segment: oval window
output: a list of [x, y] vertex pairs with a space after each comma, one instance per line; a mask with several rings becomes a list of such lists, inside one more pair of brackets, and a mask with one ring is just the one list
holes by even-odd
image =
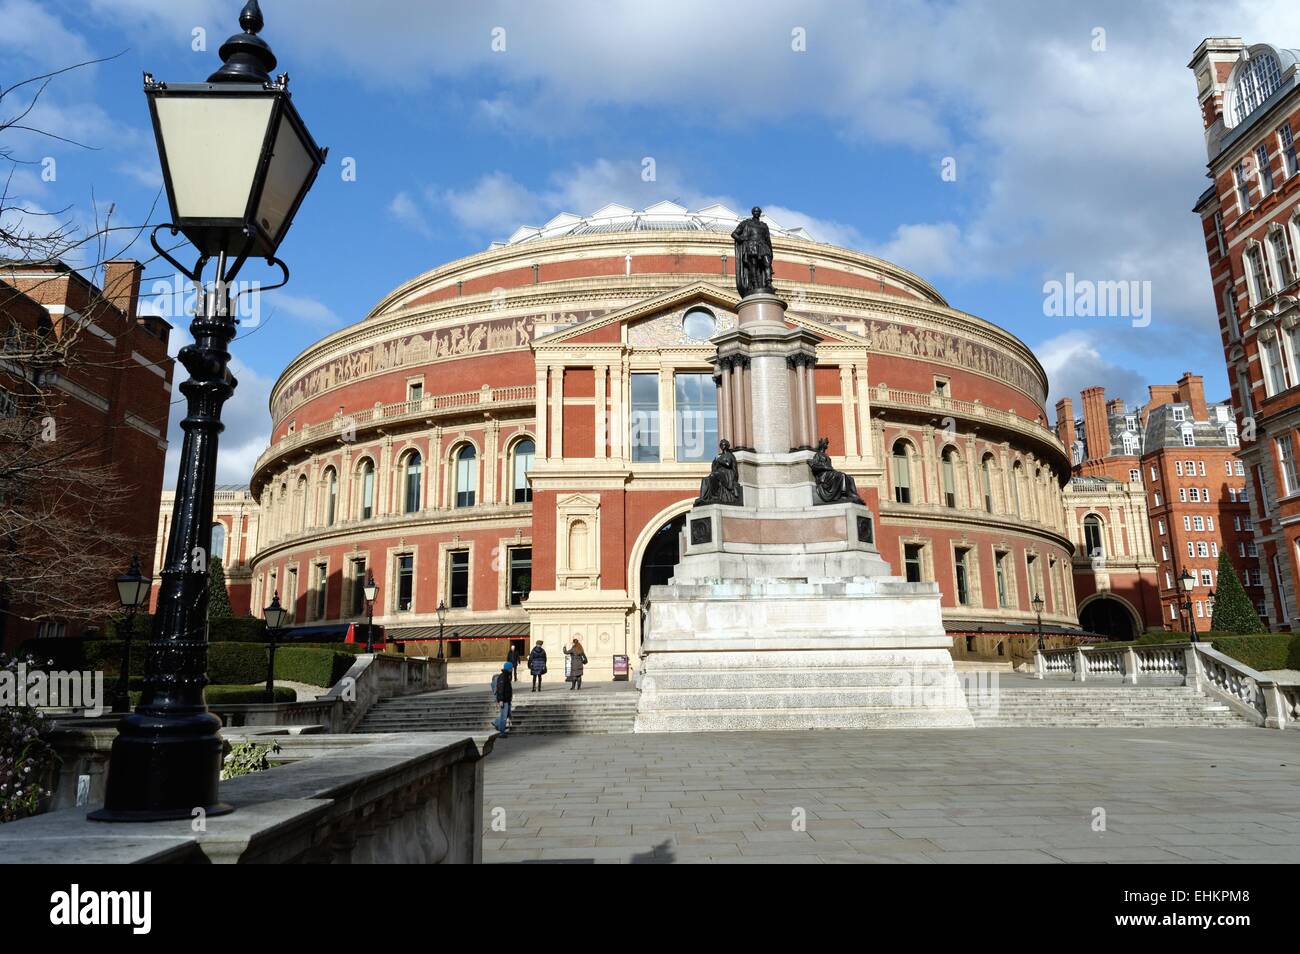
[[716, 331], [716, 321], [713, 314], [709, 310], [702, 308], [692, 308], [685, 313], [682, 322], [683, 330], [687, 337], [696, 341], [708, 341]]

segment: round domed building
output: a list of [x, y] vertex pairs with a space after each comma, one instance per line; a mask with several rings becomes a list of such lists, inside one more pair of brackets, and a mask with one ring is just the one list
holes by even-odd
[[[720, 402], [728, 402], [710, 338], [736, 324], [732, 211], [719, 205], [693, 212], [666, 201], [640, 211], [610, 205], [590, 216], [560, 214], [541, 228], [520, 228], [508, 241], [419, 275], [386, 295], [364, 320], [318, 341], [289, 363], [271, 393], [272, 439], [251, 477], [261, 519], [252, 570], [252, 606], [265, 606], [277, 591], [296, 624], [365, 620], [364, 584], [371, 573], [380, 589], [373, 614], [391, 637], [437, 640], [441, 605], [451, 659], [503, 659], [509, 642], [543, 641], [557, 672], [563, 646], [580, 637], [593, 675], [610, 673], [619, 655], [637, 663], [643, 602], [651, 585], [668, 581], [678, 556], [678, 533], [716, 451]], [[789, 303], [785, 321], [816, 335], [816, 365], [791, 370], [813, 399], [815, 421], [802, 432], [827, 438], [836, 467], [852, 476], [878, 519], [877, 546], [899, 576], [937, 582], [958, 654], [977, 637], [1035, 626], [1033, 599], [1041, 595], [1045, 625], [1078, 626], [1061, 490], [1071, 468], [1065, 449], [1045, 421], [1046, 374], [1019, 339], [983, 319], [955, 310], [927, 281], [887, 261], [831, 245], [770, 220], [776, 292]]]

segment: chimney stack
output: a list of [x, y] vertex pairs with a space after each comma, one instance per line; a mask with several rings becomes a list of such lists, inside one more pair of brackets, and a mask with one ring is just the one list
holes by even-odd
[[104, 281], [103, 286], [104, 298], [132, 321], [137, 317], [138, 304], [143, 265], [135, 260], [125, 259], [106, 262], [104, 266]]
[[1110, 436], [1106, 408], [1104, 387], [1097, 386], [1085, 389], [1081, 393], [1083, 406], [1085, 451], [1085, 460], [1103, 459], [1110, 454]]
[[1203, 377], [1186, 371], [1178, 382], [1178, 393], [1181, 401], [1191, 405], [1191, 416], [1194, 421], [1204, 421], [1208, 419], [1208, 411], [1204, 394]]
[[1056, 413], [1056, 435], [1065, 448], [1068, 455], [1076, 439], [1075, 430], [1075, 423], [1072, 400], [1067, 397], [1058, 400], [1055, 407]]

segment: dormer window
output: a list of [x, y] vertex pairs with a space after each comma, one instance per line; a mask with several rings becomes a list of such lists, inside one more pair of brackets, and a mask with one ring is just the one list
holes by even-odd
[[1181, 407], [1174, 407], [1172, 410], [1173, 420], [1176, 422], [1182, 422], [1185, 418], [1185, 409]]
[[1193, 426], [1190, 422], [1182, 425], [1181, 432], [1183, 446], [1188, 447], [1196, 447]]
[[1129, 415], [1125, 417], [1126, 428], [1131, 431], [1136, 430], [1137, 423], [1135, 415]]
[[1231, 93], [1231, 117], [1233, 126], [1238, 125], [1263, 104], [1281, 85], [1281, 72], [1278, 60], [1272, 53], [1261, 51], [1239, 65]]

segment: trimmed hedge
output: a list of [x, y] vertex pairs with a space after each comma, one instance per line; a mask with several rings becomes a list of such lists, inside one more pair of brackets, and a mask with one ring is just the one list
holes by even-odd
[[1270, 634], [1241, 636], [1229, 634], [1212, 638], [1213, 648], [1259, 671], [1282, 669], [1300, 669], [1300, 637], [1289, 634]]
[[[205, 688], [205, 700], [209, 706], [224, 704], [228, 705], [261, 703], [265, 701], [265, 684], [257, 685], [211, 685]], [[274, 702], [296, 702], [296, 692], [292, 688], [278, 686], [274, 688]]]
[[[20, 656], [29, 653], [42, 667], [48, 660], [52, 669], [72, 671], [103, 671], [107, 680], [116, 680], [119, 671], [123, 642], [118, 640], [59, 637], [27, 640], [19, 649]], [[339, 644], [295, 645], [277, 647], [275, 678], [327, 687], [334, 685], [354, 663], [357, 650]], [[248, 685], [265, 681], [268, 649], [265, 643], [229, 641], [209, 643], [208, 676], [215, 685]], [[133, 682], [144, 674], [147, 643], [135, 640], [132, 649], [131, 674]]]
[[210, 619], [208, 623], [208, 638], [211, 643], [230, 642], [266, 642], [264, 619], [247, 616], [245, 617], [231, 617]]
[[344, 676], [356, 661], [354, 653], [300, 646], [287, 646], [276, 650], [276, 678], [288, 681], [294, 681], [316, 686], [331, 687]]

